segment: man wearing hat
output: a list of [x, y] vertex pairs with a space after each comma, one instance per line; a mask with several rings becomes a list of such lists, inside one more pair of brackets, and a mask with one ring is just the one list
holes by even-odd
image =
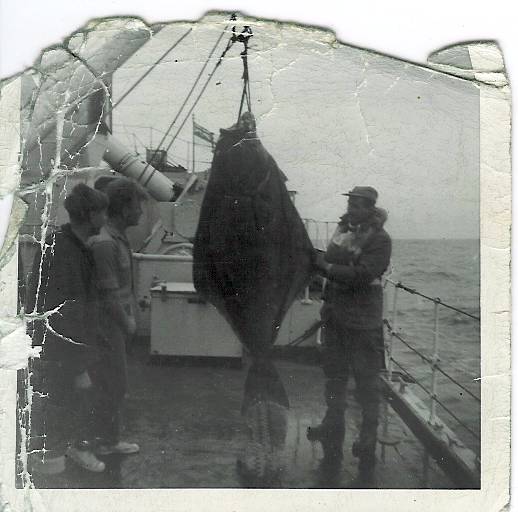
[[384, 364], [383, 326], [382, 322], [383, 294], [380, 278], [389, 266], [391, 251], [391, 239], [383, 228], [387, 216], [385, 211], [375, 206], [379, 195], [373, 187], [358, 186], [344, 195], [348, 196], [347, 212], [342, 217], [326, 251], [317, 255], [316, 266], [327, 279], [321, 316], [324, 323], [322, 329], [324, 348], [323, 367], [326, 378], [325, 395], [327, 410], [320, 426], [308, 428], [308, 440], [321, 442], [324, 450], [324, 466], [332, 472], [338, 472], [343, 456], [343, 443], [345, 431], [346, 385], [351, 373], [356, 384], [355, 396], [362, 410], [362, 422], [359, 436], [352, 448], [353, 455], [359, 458], [358, 484], [369, 487], [374, 485], [375, 453], [377, 438], [378, 414], [380, 398], [379, 373]]

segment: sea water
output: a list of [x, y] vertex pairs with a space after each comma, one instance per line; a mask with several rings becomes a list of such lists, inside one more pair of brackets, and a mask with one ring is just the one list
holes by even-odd
[[[457, 308], [479, 318], [480, 314], [480, 271], [479, 240], [394, 240], [391, 267], [389, 274], [390, 279]], [[453, 378], [480, 399], [480, 321], [439, 305], [438, 342], [439, 365]], [[396, 329], [399, 335], [414, 348], [429, 358], [433, 355], [434, 331], [434, 303], [399, 289], [397, 299], [397, 314]], [[438, 374], [437, 394], [439, 400], [479, 437], [480, 435], [480, 403], [442, 374]], [[398, 340], [394, 340], [393, 357], [419, 382], [429, 390], [431, 386], [431, 368], [417, 354]], [[479, 441], [466, 428], [462, 426], [439, 404], [436, 412], [454, 431], [466, 445], [479, 453]], [[385, 318], [391, 320], [394, 295], [394, 286], [385, 284]], [[424, 391], [417, 391], [426, 404], [430, 404], [430, 399]]]

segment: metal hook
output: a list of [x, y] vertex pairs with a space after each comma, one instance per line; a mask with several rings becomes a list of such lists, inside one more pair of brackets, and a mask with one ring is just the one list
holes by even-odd
[[245, 51], [246, 51], [249, 39], [254, 35], [250, 26], [244, 26], [243, 30], [238, 34], [236, 34], [236, 27], [235, 25], [232, 29], [232, 42], [239, 42], [243, 43], [245, 47]]

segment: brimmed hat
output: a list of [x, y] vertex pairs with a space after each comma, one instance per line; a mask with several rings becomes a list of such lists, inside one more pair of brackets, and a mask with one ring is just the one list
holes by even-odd
[[343, 193], [342, 195], [353, 197], [361, 197], [366, 199], [370, 201], [374, 204], [376, 203], [378, 197], [378, 193], [373, 187], [367, 186], [357, 186], [347, 193]]

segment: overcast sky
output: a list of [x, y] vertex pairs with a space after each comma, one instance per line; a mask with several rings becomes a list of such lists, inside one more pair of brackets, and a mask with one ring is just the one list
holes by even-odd
[[[297, 206], [302, 216], [319, 220], [335, 220], [343, 213], [346, 203], [342, 194], [358, 184], [377, 187], [380, 195], [379, 204], [389, 210], [387, 229], [394, 238], [478, 238], [479, 186], [478, 90], [473, 83], [380, 55], [335, 43], [329, 34], [295, 26], [261, 22], [252, 26], [254, 32], [249, 51], [252, 103], [262, 141], [289, 179], [288, 187], [298, 191]], [[114, 111], [114, 134], [133, 147], [133, 135], [148, 145], [152, 126], [154, 145], [170, 124], [223, 28], [220, 23], [197, 24], [192, 32]], [[235, 122], [240, 100], [242, 65], [239, 55], [241, 44], [230, 50], [194, 111], [197, 122], [214, 132]], [[189, 26], [180, 24], [166, 27], [116, 72], [114, 79], [115, 101]], [[171, 158], [185, 166], [192, 127], [190, 118], [171, 149]], [[210, 151], [197, 147], [197, 171], [207, 167], [211, 157]], [[212, 69], [227, 40], [225, 35], [203, 77]]]

